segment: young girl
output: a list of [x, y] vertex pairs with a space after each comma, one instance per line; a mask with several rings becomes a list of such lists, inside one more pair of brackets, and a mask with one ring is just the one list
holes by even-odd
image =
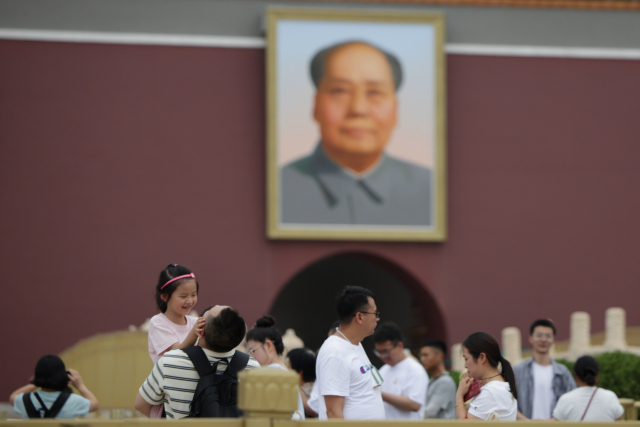
[[[194, 345], [204, 326], [204, 319], [188, 316], [197, 302], [199, 286], [195, 275], [186, 267], [175, 264], [169, 264], [160, 274], [155, 295], [156, 302], [161, 313], [153, 316], [150, 322], [148, 336], [148, 345], [150, 357], [155, 364], [164, 353], [175, 348], [183, 349]], [[161, 418], [163, 405], [156, 405], [151, 412], [151, 418]]]
[[[79, 373], [72, 369], [67, 371], [63, 362], [57, 355], [48, 355], [41, 357], [36, 366], [34, 379], [31, 383], [20, 388], [13, 392], [8, 400], [14, 405], [14, 411], [24, 418], [30, 418], [25, 403], [25, 399], [29, 400], [41, 418], [46, 416], [49, 410], [55, 410], [54, 405], [62, 393], [71, 393], [55, 416], [56, 419], [74, 419], [78, 416], [83, 416], [98, 409], [98, 402], [94, 395], [87, 389]], [[72, 394], [68, 386], [70, 382], [82, 395]], [[42, 387], [40, 391], [36, 391], [38, 387]], [[51, 412], [50, 417], [55, 415]]]
[[[275, 328], [275, 319], [270, 316], [264, 316], [257, 320], [255, 326], [247, 332], [246, 338], [248, 353], [258, 361], [262, 367], [266, 367], [286, 370], [288, 369], [283, 360], [284, 345], [281, 336]], [[300, 395], [298, 395], [298, 410], [293, 413], [292, 420], [305, 419], [304, 406]]]

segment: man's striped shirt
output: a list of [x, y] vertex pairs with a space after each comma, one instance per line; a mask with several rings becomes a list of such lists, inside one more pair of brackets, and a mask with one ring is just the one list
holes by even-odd
[[[180, 349], [175, 349], [166, 353], [159, 359], [148, 378], [139, 389], [140, 394], [150, 405], [158, 405], [164, 403], [167, 418], [178, 419], [188, 416], [195, 389], [200, 378], [193, 364], [185, 352]], [[222, 374], [226, 369], [229, 362], [236, 350], [226, 353], [217, 353], [207, 349], [203, 349], [211, 364], [218, 362], [217, 373]], [[260, 368], [259, 363], [251, 356], [245, 369]]]

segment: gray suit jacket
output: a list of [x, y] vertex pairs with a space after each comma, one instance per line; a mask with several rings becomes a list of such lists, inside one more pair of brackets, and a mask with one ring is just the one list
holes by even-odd
[[429, 169], [385, 155], [375, 169], [363, 177], [356, 177], [348, 173], [330, 159], [319, 144], [313, 153], [289, 164], [281, 169], [281, 224], [352, 225], [417, 226], [432, 226], [432, 173]]

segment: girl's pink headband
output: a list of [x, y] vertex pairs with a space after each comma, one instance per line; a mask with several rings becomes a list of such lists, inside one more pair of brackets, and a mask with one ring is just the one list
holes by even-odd
[[174, 278], [168, 281], [163, 285], [161, 286], [161, 290], [169, 284], [175, 281], [185, 278], [191, 278], [195, 279], [196, 277], [194, 273], [189, 273], [191, 274], [182, 275]]

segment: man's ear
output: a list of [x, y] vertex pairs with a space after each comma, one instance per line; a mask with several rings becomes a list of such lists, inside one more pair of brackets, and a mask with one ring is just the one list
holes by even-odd
[[404, 348], [404, 343], [401, 341], [400, 340], [397, 344], [397, 348], [398, 346], [402, 351]]
[[529, 335], [529, 339], [528, 339], [530, 344], [533, 344], [533, 336], [531, 335]]

